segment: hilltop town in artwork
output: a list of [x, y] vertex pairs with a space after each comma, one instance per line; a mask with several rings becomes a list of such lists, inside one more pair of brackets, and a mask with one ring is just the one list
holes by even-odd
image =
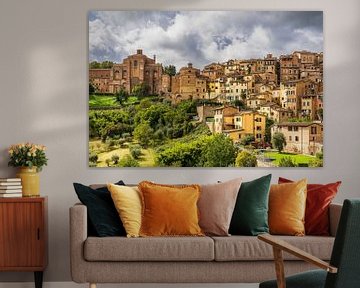
[[[184, 53], [173, 51], [173, 56], [166, 56], [160, 44], [149, 46], [148, 40], [136, 41], [129, 46], [127, 54], [123, 51], [118, 56], [115, 48], [112, 52], [113, 57], [96, 57], [96, 50], [91, 45], [96, 42], [99, 48], [100, 39], [92, 41], [101, 21], [105, 23], [106, 15], [98, 11], [89, 17], [89, 22], [97, 27], [90, 26], [89, 93], [89, 167], [323, 167], [323, 61], [322, 44], [317, 46], [314, 35], [308, 42], [302, 39], [286, 48], [262, 40], [266, 31], [276, 38], [277, 26], [264, 28], [264, 32], [254, 40], [249, 39], [261, 33], [255, 31], [259, 27], [247, 24], [255, 30], [248, 38], [215, 35], [210, 30], [217, 53], [203, 53], [198, 57], [186, 47]], [[174, 20], [166, 24], [152, 23], [147, 33], [156, 25], [164, 30], [173, 29], [180, 17], [196, 17], [188, 12], [176, 12], [180, 14], [158, 12]], [[296, 17], [318, 17], [322, 19], [322, 13], [314, 15], [299, 11]], [[315, 35], [316, 27], [311, 30], [304, 23], [304, 27], [293, 28], [311, 31]], [[256, 46], [260, 44], [258, 51], [241, 52]], [[290, 15], [282, 14], [284, 21], [292, 21]], [[149, 22], [152, 18], [145, 13], [141, 16]], [[144, 34], [140, 32], [148, 26], [138, 29], [138, 37]], [[322, 26], [319, 33], [322, 41]], [[234, 49], [226, 50], [232, 44]], [[261, 47], [266, 43], [270, 47]], [[245, 41], [248, 46], [241, 46]]]

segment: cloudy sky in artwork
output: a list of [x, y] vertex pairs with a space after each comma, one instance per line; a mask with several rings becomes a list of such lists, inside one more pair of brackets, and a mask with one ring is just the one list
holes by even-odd
[[269, 12], [245, 11], [90, 11], [89, 16], [89, 61], [103, 61], [108, 60], [120, 63], [129, 55], [135, 54], [137, 49], [143, 49], [143, 53], [152, 58], [155, 54], [158, 62], [164, 65], [174, 64], [179, 69], [191, 61], [197, 69], [213, 62], [222, 62], [232, 59], [263, 58], [266, 54], [271, 53], [276, 56], [291, 53], [296, 50], [307, 50], [315, 52], [323, 52], [323, 13], [319, 11], [273, 11]]

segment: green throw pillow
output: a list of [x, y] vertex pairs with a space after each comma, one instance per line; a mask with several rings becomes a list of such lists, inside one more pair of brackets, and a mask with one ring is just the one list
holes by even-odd
[[269, 233], [268, 220], [268, 205], [269, 193], [271, 178], [271, 174], [270, 174], [248, 182], [242, 182], [237, 198], [229, 230], [229, 234], [236, 235], [251, 235], [255, 236], [262, 233]]

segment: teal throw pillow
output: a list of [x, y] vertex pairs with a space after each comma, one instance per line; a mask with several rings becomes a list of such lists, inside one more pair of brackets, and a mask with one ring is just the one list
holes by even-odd
[[243, 182], [240, 187], [230, 225], [229, 234], [234, 235], [250, 235], [255, 236], [262, 233], [269, 233], [268, 220], [268, 206], [269, 192], [271, 180], [271, 174], [270, 174], [248, 182]]

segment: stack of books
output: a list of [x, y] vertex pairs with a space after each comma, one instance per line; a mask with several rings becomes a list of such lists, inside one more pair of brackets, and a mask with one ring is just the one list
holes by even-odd
[[11, 197], [22, 197], [22, 190], [21, 179], [19, 178], [0, 178], [0, 198]]

